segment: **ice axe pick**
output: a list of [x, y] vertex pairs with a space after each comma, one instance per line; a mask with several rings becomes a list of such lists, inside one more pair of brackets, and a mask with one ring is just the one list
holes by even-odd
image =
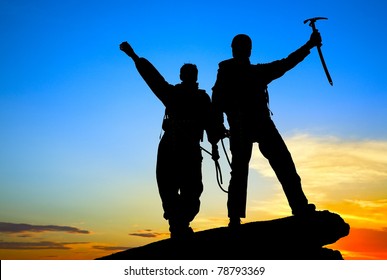
[[[323, 67], [328, 80], [331, 85], [333, 86], [333, 83], [330, 75], [325, 62], [321, 49], [321, 46], [317, 46], [318, 53]], [[323, 17], [316, 17], [312, 18], [304, 20], [304, 24], [305, 24], [310, 21], [309, 26], [311, 26], [313, 31], [317, 31], [316, 27], [315, 26], [315, 22], [318, 20], [327, 20], [327, 18]]]

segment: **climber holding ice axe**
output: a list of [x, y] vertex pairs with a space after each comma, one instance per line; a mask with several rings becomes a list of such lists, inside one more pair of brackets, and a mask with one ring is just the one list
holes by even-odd
[[[318, 45], [317, 48], [321, 62], [328, 80], [331, 85], [333, 85], [333, 83], [330, 75], [325, 62], [321, 49], [321, 45]], [[315, 22], [318, 20], [327, 20], [327, 18], [323, 17], [315, 17], [313, 18], [307, 19], [304, 21], [304, 25], [305, 24], [309, 22], [309, 24], [312, 28], [313, 32], [316, 32], [317, 30], [315, 26]]]
[[[239, 228], [241, 221], [246, 215], [247, 191], [249, 164], [252, 154], [253, 143], [257, 143], [262, 154], [268, 161], [282, 186], [293, 215], [300, 217], [313, 215], [316, 208], [314, 204], [309, 203], [307, 198], [302, 189], [301, 181], [290, 153], [271, 117], [271, 112], [268, 105], [269, 97], [267, 87], [273, 81], [281, 77], [288, 71], [295, 67], [309, 55], [312, 48], [321, 46], [322, 42], [320, 33], [314, 28], [309, 40], [302, 46], [285, 58], [268, 63], [251, 64], [250, 59], [252, 48], [252, 40], [247, 34], [237, 34], [231, 42], [232, 58], [220, 62], [217, 75], [216, 81], [212, 89], [212, 101], [216, 122], [223, 124], [224, 120], [223, 114], [226, 115], [229, 126], [229, 137], [231, 156], [231, 177], [228, 188], [228, 196], [227, 205], [229, 221], [229, 227], [233, 229]], [[314, 25], [317, 18], [308, 20]]]

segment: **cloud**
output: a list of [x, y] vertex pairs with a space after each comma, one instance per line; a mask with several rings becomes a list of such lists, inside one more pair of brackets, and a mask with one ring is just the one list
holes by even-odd
[[8, 242], [0, 241], [0, 249], [4, 249], [23, 250], [32, 250], [51, 249], [55, 249], [66, 250], [73, 249], [67, 245], [85, 244], [88, 244], [88, 242], [77, 242], [69, 243], [71, 242], [61, 243], [48, 241], [34, 242]]
[[387, 199], [381, 199], [379, 200], [372, 201], [362, 200], [347, 200], [348, 203], [351, 203], [363, 209], [383, 209], [383, 208], [387, 209]]
[[146, 229], [144, 230], [138, 230], [137, 232], [131, 233], [128, 235], [135, 236], [136, 236], [148, 238], [155, 238], [162, 237], [167, 235], [166, 233], [162, 233], [154, 232], [150, 229]]
[[8, 223], [4, 222], [0, 222], [0, 233], [16, 233], [37, 232], [39, 233], [44, 232], [64, 232], [74, 234], [89, 234], [90, 232], [86, 230], [82, 230], [74, 227], [67, 226], [45, 225], [38, 225], [22, 224]]
[[95, 249], [106, 251], [120, 251], [130, 249], [133, 247], [114, 246], [108, 246], [100, 245], [96, 245], [92, 247]]
[[[345, 199], [340, 204], [343, 210], [341, 214], [342, 217], [347, 220], [350, 221], [351, 225], [358, 227], [370, 227], [378, 229], [382, 229], [386, 226], [387, 216], [387, 199], [376, 199], [372, 200], [360, 199]], [[372, 191], [372, 188], [369, 189]]]
[[[357, 228], [364, 227], [382, 228], [387, 220], [387, 141], [365, 140], [348, 140], [327, 136], [321, 137], [304, 134], [298, 134], [290, 137], [284, 137], [295, 163], [298, 172], [301, 177], [304, 191], [311, 203], [315, 203], [318, 209], [327, 209], [336, 211]], [[260, 200], [254, 201], [255, 197], [250, 197], [250, 209], [260, 213], [267, 211], [283, 214], [289, 213], [289, 208], [282, 189], [267, 185], [271, 195], [266, 201]], [[275, 174], [268, 162], [255, 147], [250, 166], [255, 171], [270, 183], [280, 185]]]
[[17, 237], [24, 238], [28, 238], [33, 237], [33, 234], [26, 234], [22, 233], [24, 234], [17, 235]]
[[[326, 199], [324, 191], [330, 191], [334, 190], [338, 196], [351, 194], [351, 190], [356, 190], [356, 194], [360, 196], [369, 195], [371, 187], [374, 194], [387, 196], [387, 191], [385, 187], [387, 180], [387, 141], [363, 140], [345, 140], [334, 137], [318, 137], [305, 134], [299, 134], [291, 137], [287, 137], [285, 141], [291, 153], [304, 186], [316, 196], [322, 199]], [[262, 176], [272, 178], [277, 178], [270, 166], [257, 149], [255, 149], [253, 155], [251, 163], [251, 167], [255, 170]]]

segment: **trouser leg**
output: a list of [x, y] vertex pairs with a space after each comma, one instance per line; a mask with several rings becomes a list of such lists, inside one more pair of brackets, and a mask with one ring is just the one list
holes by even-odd
[[252, 142], [247, 140], [248, 139], [244, 137], [234, 136], [231, 135], [230, 140], [230, 148], [232, 156], [231, 169], [231, 177], [228, 190], [228, 202], [227, 200], [228, 216], [231, 218], [244, 218], [246, 214], [247, 186], [248, 182], [249, 162], [251, 157], [252, 151]]
[[172, 149], [167, 141], [162, 141], [159, 147], [156, 172], [159, 191], [164, 212], [164, 218], [168, 220], [170, 227], [171, 237], [175, 238], [191, 236], [192, 230], [189, 226], [190, 223], [198, 213], [200, 208], [200, 197], [203, 190], [201, 167], [202, 160], [200, 146], [184, 146], [184, 149], [174, 146]]
[[180, 170], [179, 173], [181, 174], [182, 180], [180, 188], [180, 203], [181, 209], [180, 215], [183, 221], [190, 223], [199, 212], [200, 208], [200, 197], [203, 191], [202, 174], [201, 167], [202, 169], [202, 159], [201, 155], [200, 150], [197, 150], [195, 156], [191, 158], [187, 158], [180, 166]]
[[164, 218], [168, 220], [175, 216], [179, 211], [180, 206], [179, 193], [179, 182], [174, 169], [175, 161], [167, 142], [161, 140], [158, 150], [156, 168], [156, 176], [159, 194], [162, 202], [162, 206], [164, 211]]
[[297, 173], [296, 168], [290, 153], [286, 145], [274, 124], [267, 127], [259, 142], [259, 148], [265, 158], [267, 158], [282, 186], [290, 206], [293, 211], [293, 213], [299, 209], [306, 207], [308, 203], [307, 199], [302, 189], [300, 176]]

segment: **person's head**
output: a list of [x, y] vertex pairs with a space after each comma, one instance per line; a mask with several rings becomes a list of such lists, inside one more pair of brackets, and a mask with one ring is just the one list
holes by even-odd
[[246, 59], [250, 57], [252, 48], [252, 42], [251, 38], [247, 35], [243, 34], [237, 34], [233, 39], [231, 44], [233, 57], [239, 59]]
[[182, 82], [189, 83], [196, 83], [198, 78], [198, 70], [196, 65], [195, 64], [185, 63], [180, 69], [180, 78]]

